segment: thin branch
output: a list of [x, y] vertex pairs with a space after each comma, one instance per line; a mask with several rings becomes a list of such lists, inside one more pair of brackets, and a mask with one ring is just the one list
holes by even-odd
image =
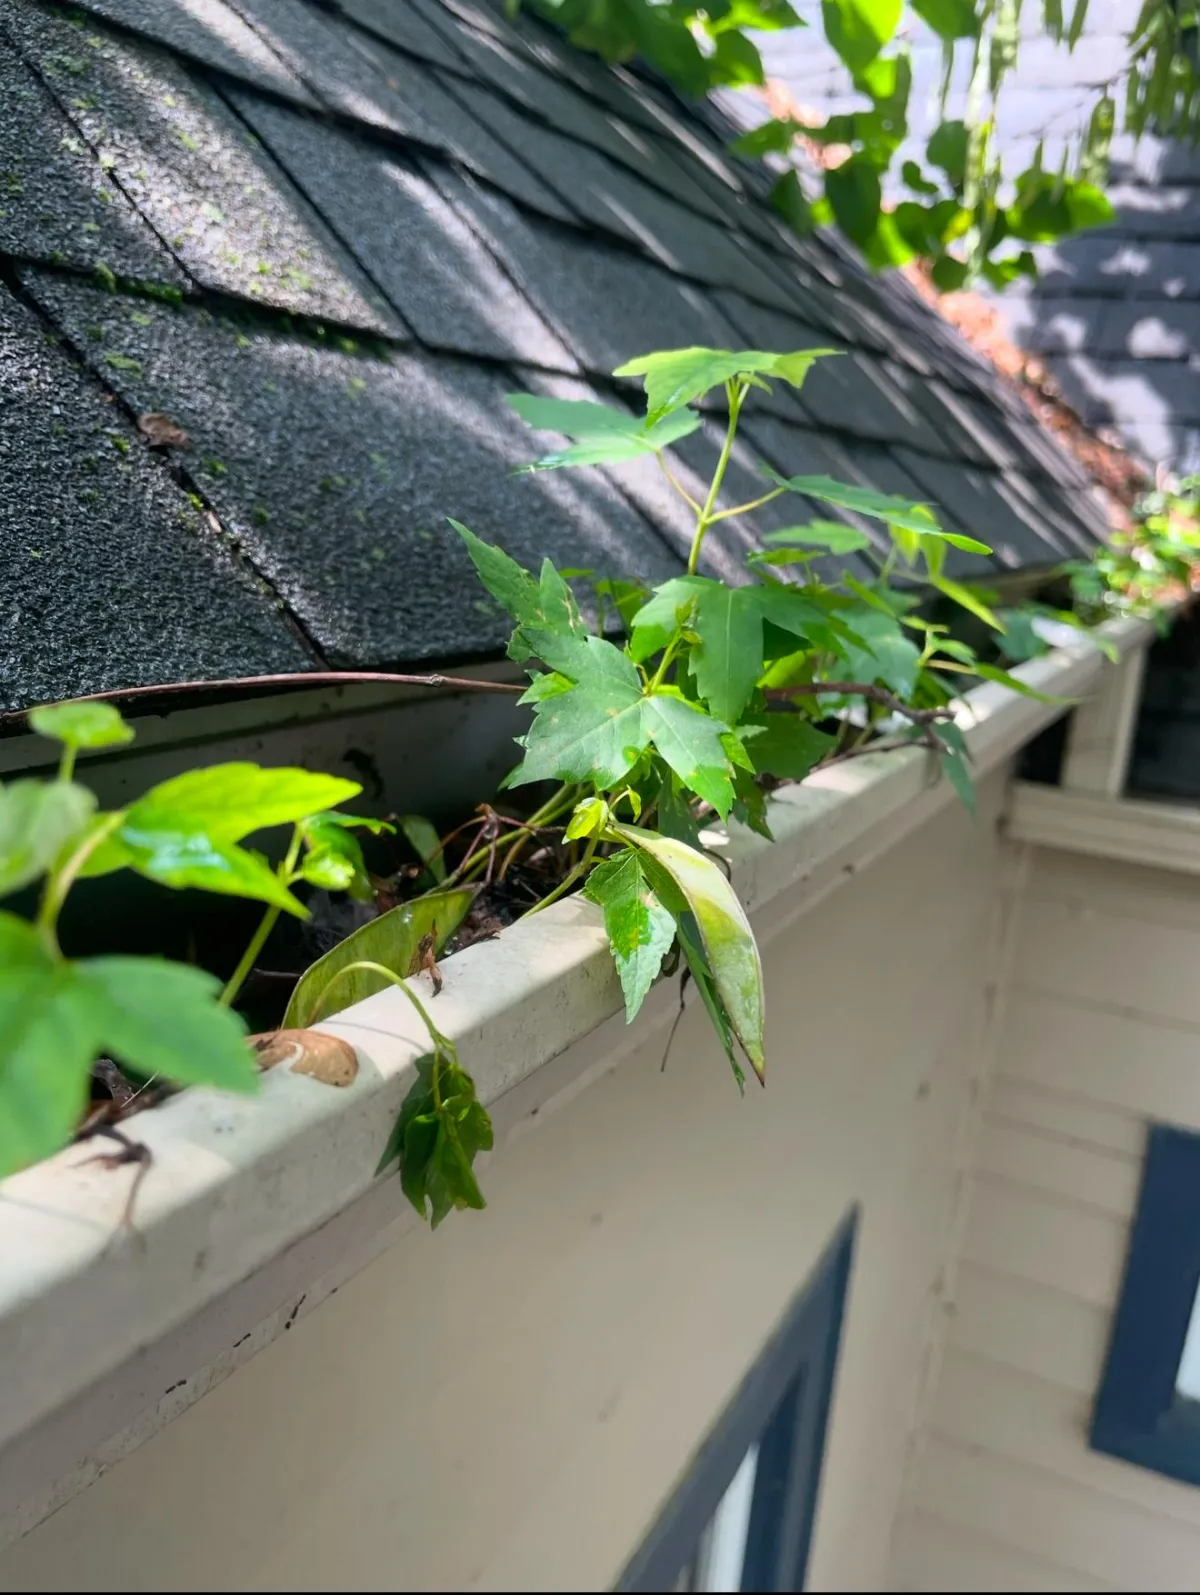
[[946, 705], [924, 710], [911, 707], [887, 690], [872, 683], [836, 681], [802, 683], [789, 688], [767, 688], [765, 694], [768, 699], [793, 700], [797, 697], [819, 695], [856, 696], [881, 705], [909, 720], [923, 730], [922, 743], [939, 751], [943, 746], [934, 729], [937, 722], [951, 720], [954, 716], [953, 706]]
[[[491, 693], [520, 694], [527, 689], [522, 684], [449, 676], [438, 673], [423, 675], [365, 671], [314, 671], [232, 678], [182, 681], [109, 689], [60, 701], [74, 703], [148, 698], [180, 693], [193, 693], [244, 688], [267, 688], [287, 686], [320, 686], [374, 683], [471, 690]], [[24, 710], [0, 710], [0, 723], [22, 719], [28, 711]]]

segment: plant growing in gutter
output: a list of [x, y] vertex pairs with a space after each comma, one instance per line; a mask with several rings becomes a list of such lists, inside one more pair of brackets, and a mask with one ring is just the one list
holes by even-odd
[[[547, 558], [536, 576], [454, 521], [484, 586], [515, 622], [508, 654], [528, 666], [533, 721], [506, 787], [555, 783], [528, 820], [468, 851], [448, 885], [503, 878], [530, 843], [557, 827], [568, 855], [562, 878], [531, 913], [577, 888], [600, 907], [631, 1021], [663, 969], [685, 964], [741, 1088], [744, 1058], [761, 1082], [767, 1070], [762, 966], [751, 928], [722, 867], [704, 845], [705, 817], [734, 818], [769, 838], [765, 784], [801, 778], [823, 760], [916, 742], [930, 749], [966, 804], [974, 802], [966, 746], [952, 709], [958, 677], [996, 680], [1024, 694], [1031, 690], [918, 612], [919, 588], [930, 586], [989, 626], [1000, 628], [983, 595], [944, 573], [948, 547], [986, 555], [987, 545], [943, 528], [930, 506], [820, 476], [784, 476], [764, 465], [763, 492], [747, 503], [725, 504], [721, 494], [745, 404], [774, 381], [800, 387], [823, 349], [780, 354], [693, 348], [655, 353], [627, 362], [614, 375], [642, 379], [647, 402], [643, 416], [597, 403], [513, 394], [509, 403], [534, 428], [566, 435], [569, 444], [536, 460], [528, 470], [613, 466], [651, 456], [693, 513], [686, 572], [651, 589], [612, 577], [593, 581], [598, 626], [590, 629], [565, 575]], [[423, 1071], [386, 1150], [417, 1209], [437, 1222], [452, 1205], [476, 1205], [477, 1187], [468, 1178], [471, 1147], [490, 1143], [490, 1128], [461, 1070], [454, 1075], [464, 1133], [435, 1160], [436, 1060]], [[728, 585], [701, 570], [710, 529], [790, 494], [810, 517], [766, 536], [742, 584]], [[718, 458], [703, 496], [688, 494], [665, 451], [702, 426], [698, 407], [712, 394], [723, 397], [727, 420]], [[823, 559], [860, 553], [874, 555], [877, 573], [869, 580], [824, 571]], [[814, 502], [851, 519], [815, 517]]]
[[[502, 883], [527, 854], [559, 847], [562, 867], [531, 913], [577, 889], [600, 907], [631, 1021], [660, 973], [685, 967], [742, 1088], [744, 1060], [762, 1082], [767, 1059], [762, 968], [749, 922], [703, 833], [711, 818], [736, 820], [770, 838], [767, 790], [833, 760], [914, 744], [925, 747], [968, 807], [974, 803], [966, 742], [954, 716], [958, 686], [979, 679], [1042, 697], [920, 611], [930, 588], [993, 631], [1010, 658], [1021, 657], [1022, 627], [1035, 637], [1037, 608], [996, 616], [989, 593], [945, 574], [948, 548], [987, 555], [987, 545], [942, 526], [931, 506], [818, 475], [785, 475], [764, 464], [761, 494], [731, 505], [722, 496], [745, 405], [774, 382], [800, 387], [823, 349], [780, 354], [687, 348], [632, 359], [613, 375], [643, 382], [644, 415], [597, 403], [512, 394], [510, 404], [532, 426], [570, 440], [526, 468], [536, 471], [654, 460], [693, 516], [686, 571], [654, 587], [610, 577], [593, 580], [590, 626], [565, 573], [547, 559], [536, 576], [453, 521], [483, 585], [514, 621], [508, 655], [527, 666], [532, 722], [506, 787], [550, 787], [528, 816], [503, 816], [484, 804], [475, 837], [451, 868], [446, 839], [416, 815], [399, 821], [430, 888], [371, 920], [307, 970], [291, 995], [283, 1026], [305, 1028], [390, 985], [412, 1002], [431, 1039], [379, 1165], [398, 1165], [404, 1194], [435, 1227], [452, 1209], [484, 1206], [473, 1161], [492, 1144], [492, 1126], [470, 1077], [406, 979], [433, 962], [483, 889]], [[104, 815], [73, 777], [76, 751], [125, 742], [133, 735], [112, 706], [80, 701], [32, 711], [32, 727], [64, 744], [57, 780], [0, 787], [0, 896], [42, 880], [41, 903], [33, 922], [0, 913], [0, 1173], [53, 1151], [77, 1124], [91, 1060], [106, 1048], [140, 1074], [248, 1090], [255, 1076], [232, 1003], [281, 914], [304, 915], [297, 883], [371, 895], [355, 829], [381, 825], [334, 811], [361, 790], [355, 782], [240, 763], [191, 772], [156, 787], [128, 808]], [[172, 887], [192, 886], [262, 901], [265, 915], [223, 991], [203, 972], [155, 959], [64, 959], [56, 938], [58, 915], [74, 881], [125, 867]], [[736, 585], [705, 574], [704, 547], [713, 528], [781, 499], [798, 503], [796, 522], [765, 535]], [[707, 487], [690, 494], [666, 450], [700, 429], [703, 404], [724, 415], [723, 437]], [[1197, 535], [1164, 501], [1143, 528], [1176, 576]], [[258, 829], [290, 823], [291, 839], [275, 867], [241, 844]], [[1099, 555], [1096, 591], [1142, 567], [1143, 551]], [[830, 564], [862, 554], [858, 576]], [[1076, 568], [1077, 593], [1088, 591], [1089, 567]]]
[[[258, 1076], [233, 1001], [279, 914], [308, 915], [292, 888], [299, 882], [363, 895], [368, 881], [353, 829], [380, 825], [333, 809], [361, 791], [356, 782], [298, 769], [268, 769], [240, 761], [192, 771], [163, 782], [123, 809], [100, 812], [94, 793], [73, 778], [78, 752], [129, 743], [134, 733], [111, 704], [81, 701], [37, 708], [29, 714], [30, 727], [63, 747], [53, 780], [20, 779], [0, 787], [0, 898], [37, 886], [39, 903], [31, 919], [0, 910], [0, 1177], [48, 1155], [71, 1140], [84, 1112], [92, 1066], [99, 1055], [110, 1054], [137, 1077], [177, 1085], [207, 1085], [235, 1091], [252, 1091]], [[155, 957], [66, 958], [57, 931], [66, 899], [78, 881], [127, 869], [170, 888], [194, 888], [263, 902], [264, 918], [225, 988], [202, 969]], [[243, 844], [252, 833], [282, 825], [293, 827], [283, 860], [275, 866]]]

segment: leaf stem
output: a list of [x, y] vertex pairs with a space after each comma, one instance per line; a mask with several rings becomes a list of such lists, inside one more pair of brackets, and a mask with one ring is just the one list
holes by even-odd
[[[273, 905], [267, 908], [237, 967], [227, 982], [218, 999], [220, 1005], [226, 1007], [231, 1005], [244, 983], [276, 923], [281, 912], [280, 907]], [[290, 885], [302, 844], [303, 834], [298, 824], [294, 829], [285, 859], [277, 871], [277, 875], [286, 887]]]
[[77, 750], [72, 744], [64, 744], [57, 774], [57, 781], [67, 783], [72, 780], [77, 756]]
[[583, 856], [554, 889], [531, 908], [525, 915], [526, 919], [539, 912], [562, 897], [574, 884], [583, 875], [590, 869], [601, 838], [599, 835], [593, 835], [589, 840]]
[[103, 817], [61, 865], [47, 877], [35, 924], [54, 957], [61, 956], [56, 933], [57, 922], [68, 892], [89, 858], [119, 827], [125, 817], [125, 812], [120, 810]]
[[453, 1049], [453, 1044], [434, 1025], [424, 1005], [402, 977], [382, 964], [368, 960], [359, 960], [346, 965], [335, 974], [321, 993], [318, 1003], [318, 1010], [325, 1005], [330, 994], [340, 981], [352, 973], [363, 970], [372, 972], [385, 979], [403, 994], [414, 1008], [425, 1026], [436, 1049], [447, 1048]]
[[776, 488], [770, 492], [752, 501], [720, 511], [708, 517], [708, 525], [713, 525], [720, 521], [748, 513], [772, 501], [783, 494], [787, 490], [783, 488]]
[[698, 501], [689, 493], [672, 473], [667, 464], [663, 454], [660, 450], [656, 456], [660, 467], [666, 479], [670, 485], [687, 503], [696, 515], [700, 515], [701, 507]]
[[714, 517], [713, 512], [729, 461], [736, 433], [740, 409], [747, 390], [745, 384], [733, 379], [726, 386], [729, 405], [729, 420], [721, 452], [710, 485], [706, 501], [699, 511], [687, 568], [688, 574], [695, 574], [705, 534]]

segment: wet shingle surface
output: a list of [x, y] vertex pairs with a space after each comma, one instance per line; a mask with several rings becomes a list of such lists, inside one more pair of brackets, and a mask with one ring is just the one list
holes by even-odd
[[307, 668], [314, 660], [283, 622], [274, 601], [236, 562], [183, 490], [153, 461], [133, 428], [59, 345], [46, 325], [0, 288], [0, 707], [107, 688], [198, 677]]
[[530, 456], [529, 435], [503, 401], [513, 384], [482, 365], [397, 353], [382, 356], [275, 333], [237, 331], [206, 313], [154, 305], [135, 322], [125, 300], [59, 279], [29, 278], [38, 302], [76, 339], [99, 327], [97, 363], [133, 409], [165, 411], [192, 437], [191, 473], [225, 524], [330, 658], [342, 664], [444, 656], [446, 616], [454, 616], [454, 649], [474, 655], [503, 645], [509, 625], [475, 584], [469, 560], [446, 522], [451, 515], [535, 567], [547, 553], [560, 564], [661, 578], [679, 568], [677, 560], [601, 478], [580, 473], [509, 474]]
[[233, 102], [301, 189], [309, 195], [405, 321], [427, 343], [463, 353], [518, 359], [557, 369], [574, 369], [574, 361], [447, 200], [400, 153], [365, 146], [351, 135], [234, 90]]
[[103, 262], [118, 275], [183, 284], [184, 278], [149, 227], [87, 147], [48, 90], [0, 38], [0, 250], [31, 259], [49, 260], [88, 271]]
[[[997, 545], [995, 561], [954, 557], [956, 571], [1051, 563], [1097, 534], [1097, 507], [1083, 498], [1077, 470], [905, 284], [874, 279], [848, 252], [819, 237], [797, 242], [762, 201], [763, 173], [727, 155], [730, 128], [715, 109], [687, 107], [630, 68], [608, 69], [533, 19], [484, 0], [88, 0], [81, 14], [54, 0], [1, 0], [0, 18], [0, 234], [0, 272], [12, 289], [20, 355], [5, 354], [25, 406], [3, 440], [45, 487], [0, 491], [9, 608], [2, 640], [12, 702], [131, 680], [252, 672], [307, 662], [382, 667], [498, 652], [507, 631], [445, 523], [453, 514], [524, 560], [657, 579], [683, 568], [692, 516], [650, 458], [618, 470], [511, 475], [554, 440], [531, 434], [503, 402], [517, 388], [641, 405], [641, 390], [610, 375], [633, 355], [678, 346], [846, 349], [797, 394], [785, 385], [754, 398], [727, 477], [725, 505], [763, 496], [762, 463], [944, 502], [949, 521]], [[791, 495], [713, 528], [704, 567], [735, 580], [764, 531], [831, 512]], [[718, 456], [723, 424], [715, 407], [673, 462], [682, 485], [701, 495]], [[192, 449], [166, 460], [146, 449], [132, 423], [145, 411], [163, 410], [192, 437]], [[885, 554], [880, 527], [864, 522], [874, 548], [849, 564], [865, 580]], [[42, 559], [72, 578], [38, 583], [28, 567]], [[1165, 323], [1154, 347], [1176, 347], [1181, 328]], [[117, 574], [130, 570], [131, 603], [122, 608]]]

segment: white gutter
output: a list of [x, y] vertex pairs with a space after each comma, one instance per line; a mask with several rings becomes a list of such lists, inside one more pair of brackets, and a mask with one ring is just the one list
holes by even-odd
[[[355, 1245], [394, 1222], [403, 1208], [396, 1178], [375, 1182], [374, 1169], [426, 1041], [403, 997], [389, 990], [352, 1007], [325, 1026], [356, 1046], [361, 1066], [355, 1084], [339, 1090], [276, 1069], [253, 1101], [193, 1089], [135, 1119], [132, 1132], [150, 1147], [154, 1160], [137, 1197], [136, 1236], [119, 1229], [131, 1174], [87, 1166], [94, 1148], [75, 1146], [0, 1185], [0, 1448], [42, 1424], [66, 1403], [276, 1260], [309, 1288], [305, 1257], [322, 1225], [334, 1233], [356, 1208]], [[454, 1039], [486, 1105], [496, 1103], [499, 1134], [564, 1091], [563, 1074], [546, 1066], [619, 1012], [621, 996], [596, 909], [574, 898], [446, 960], [444, 990], [434, 1005], [438, 1026]], [[766, 937], [956, 797], [920, 748], [851, 760], [776, 793], [770, 807], [774, 844], [738, 828], [724, 840], [736, 890]], [[960, 718], [979, 776], [997, 767], [1062, 711], [986, 683], [972, 692]], [[1073, 699], [1090, 693], [1110, 666], [1095, 645], [1084, 638], [1019, 668], [1020, 679], [1041, 690]], [[1109, 622], [1100, 633], [1125, 654], [1143, 648], [1154, 634], [1146, 622]], [[0, 1522], [13, 1484], [17, 1449], [0, 1456]], [[661, 986], [651, 999], [664, 1012], [674, 993]], [[90, 1443], [75, 1427], [76, 1457]]]

